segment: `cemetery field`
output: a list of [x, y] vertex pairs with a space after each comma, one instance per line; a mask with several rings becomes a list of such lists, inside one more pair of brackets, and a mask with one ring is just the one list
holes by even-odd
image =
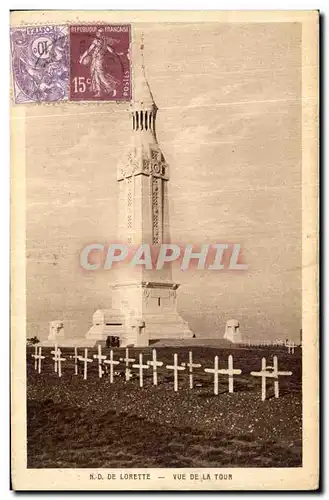
[[[132, 368], [133, 378], [126, 382], [124, 375], [125, 366], [123, 362], [115, 368], [117, 373], [112, 384], [108, 373], [99, 378], [97, 359], [89, 363], [87, 380], [83, 380], [83, 363], [79, 362], [79, 373], [75, 375], [74, 359], [69, 359], [74, 353], [72, 348], [62, 349], [62, 377], [56, 375], [50, 348], [42, 348], [44, 357], [41, 374], [34, 370], [33, 348], [27, 348], [27, 459], [29, 468], [66, 468], [217, 467], [297, 467], [302, 465], [302, 422], [301, 351], [298, 347], [292, 355], [283, 347], [223, 349], [203, 348], [156, 348], [158, 360], [165, 363], [158, 371], [158, 385], [153, 386], [152, 367], [144, 371], [144, 386], [139, 388], [138, 369]], [[292, 371], [292, 376], [279, 376], [279, 398], [274, 398], [273, 379], [267, 378], [267, 400], [261, 400], [261, 377], [249, 375], [251, 371], [260, 371], [262, 357], [266, 357], [267, 364], [272, 366], [274, 354], [278, 357], [279, 371]], [[229, 354], [233, 354], [234, 368], [243, 370], [241, 375], [234, 375], [234, 393], [228, 393], [228, 376], [219, 375], [218, 395], [214, 395], [214, 377], [212, 373], [205, 373], [203, 368], [214, 368], [214, 356], [219, 356], [219, 368], [227, 368]], [[173, 365], [174, 353], [178, 353], [178, 363], [188, 362], [189, 350], [193, 350], [193, 363], [200, 363], [203, 367], [193, 369], [193, 389], [189, 388], [188, 370], [178, 372], [178, 391], [174, 393], [174, 375], [165, 365]], [[136, 349], [131, 348], [128, 355], [138, 361], [139, 353], [143, 352], [143, 363], [152, 358], [152, 348]], [[114, 360], [125, 356], [125, 349], [114, 349]], [[89, 349], [87, 357], [92, 358], [98, 351]], [[102, 348], [102, 353], [110, 358], [110, 349]], [[83, 355], [83, 349], [79, 349], [79, 354]]]

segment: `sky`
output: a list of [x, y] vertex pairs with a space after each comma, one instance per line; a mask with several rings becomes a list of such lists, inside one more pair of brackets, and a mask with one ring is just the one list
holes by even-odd
[[[157, 125], [158, 142], [170, 167], [169, 204], [171, 241], [178, 244], [232, 242], [241, 243], [248, 271], [243, 273], [191, 270], [183, 272], [174, 267], [173, 280], [181, 284], [178, 290], [178, 310], [196, 334], [203, 337], [223, 336], [227, 319], [239, 319], [241, 332], [247, 340], [293, 339], [298, 342], [301, 325], [301, 25], [297, 23], [216, 23], [182, 24], [158, 23], [133, 26], [132, 64], [137, 64], [140, 35], [144, 33], [144, 54], [147, 77], [158, 108]], [[96, 309], [111, 307], [111, 271], [83, 272], [79, 266], [79, 255], [84, 245], [94, 242], [106, 243], [115, 239], [117, 218], [117, 165], [130, 146], [131, 126], [127, 103], [103, 103], [32, 105], [26, 106], [26, 185], [27, 317], [27, 335], [47, 339], [50, 320], [63, 320], [66, 338], [85, 336], [92, 323], [92, 316]]]

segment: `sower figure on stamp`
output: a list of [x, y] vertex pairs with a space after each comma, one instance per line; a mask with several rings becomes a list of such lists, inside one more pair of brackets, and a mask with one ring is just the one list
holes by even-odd
[[91, 83], [92, 91], [95, 92], [95, 97], [99, 97], [101, 95], [101, 91], [108, 93], [112, 93], [113, 97], [117, 94], [116, 88], [120, 82], [112, 75], [107, 70], [106, 57], [109, 53], [119, 59], [122, 69], [123, 67], [120, 57], [121, 54], [117, 54], [109, 44], [104, 34], [104, 29], [100, 28], [96, 31], [96, 36], [89, 47], [81, 56], [79, 60], [80, 64], [88, 65], [91, 58], [91, 64], [90, 68], [91, 76]]

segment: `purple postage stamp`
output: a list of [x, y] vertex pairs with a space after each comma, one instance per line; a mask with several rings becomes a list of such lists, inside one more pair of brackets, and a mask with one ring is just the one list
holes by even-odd
[[118, 25], [114, 24], [106, 25], [76, 25], [70, 26], [70, 101], [77, 101], [83, 100], [92, 101], [127, 101], [131, 100], [131, 85], [130, 48], [130, 25], [126, 24]]
[[52, 102], [64, 100], [68, 99], [69, 63], [69, 53], [68, 30], [67, 26], [47, 25], [43, 26], [19, 27], [11, 29], [11, 46], [13, 81], [15, 104], [31, 102]]

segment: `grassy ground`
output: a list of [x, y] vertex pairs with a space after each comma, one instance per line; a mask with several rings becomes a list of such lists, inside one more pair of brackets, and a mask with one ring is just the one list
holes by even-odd
[[[173, 392], [173, 374], [164, 368], [159, 371], [159, 386], [152, 386], [152, 370], [144, 371], [144, 387], [140, 389], [137, 377], [126, 383], [120, 375], [115, 378], [114, 384], [110, 384], [108, 376], [99, 379], [96, 361], [88, 365], [88, 380], [84, 381], [81, 374], [75, 376], [73, 360], [69, 359], [72, 349], [63, 350], [63, 376], [59, 379], [54, 372], [49, 349], [43, 349], [46, 358], [40, 375], [33, 370], [32, 349], [28, 349], [27, 361], [28, 439], [28, 467], [38, 468], [71, 467], [119, 468], [140, 467], [301, 467], [302, 421], [301, 390], [301, 354], [299, 350], [290, 355], [283, 349], [208, 349], [194, 348], [193, 353], [194, 361], [202, 364], [202, 368], [195, 371], [195, 383], [199, 385], [191, 391], [188, 386], [188, 375], [184, 372], [179, 374], [179, 393]], [[266, 356], [270, 365], [274, 354], [279, 357], [279, 370], [292, 370], [292, 377], [280, 377], [280, 399], [273, 398], [273, 384], [268, 381], [268, 400], [261, 402], [260, 379], [249, 375], [252, 370], [259, 371], [262, 356]], [[202, 372], [204, 367], [213, 367], [214, 356], [219, 355], [220, 367], [226, 367], [228, 354], [233, 354], [235, 367], [242, 369], [242, 375], [235, 377], [235, 394], [228, 394], [227, 376], [220, 376], [219, 396], [213, 395], [213, 375]], [[158, 359], [172, 365], [174, 352], [178, 353], [180, 363], [188, 360], [188, 348], [158, 348]], [[145, 361], [151, 358], [151, 349], [143, 349]], [[115, 360], [124, 355], [124, 350], [115, 349]], [[130, 354], [137, 359], [140, 350], [129, 349]], [[89, 349], [88, 358], [93, 353]], [[104, 354], [110, 354], [105, 348]]]

